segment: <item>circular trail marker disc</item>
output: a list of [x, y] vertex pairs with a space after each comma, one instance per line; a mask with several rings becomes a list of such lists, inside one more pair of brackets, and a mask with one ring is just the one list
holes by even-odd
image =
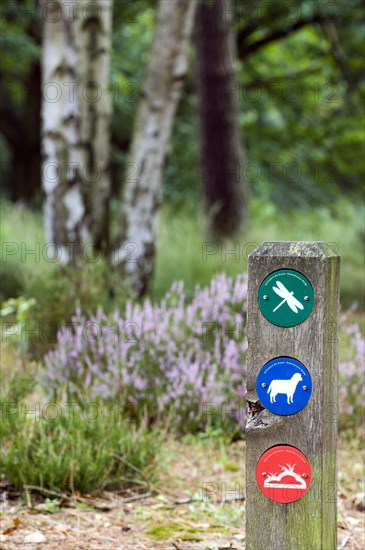
[[309, 372], [303, 364], [297, 360], [289, 357], [278, 357], [267, 362], [260, 371], [256, 381], [256, 389], [259, 399], [263, 406], [274, 414], [287, 416], [297, 413], [306, 406], [311, 396], [312, 390], [312, 380]]
[[303, 497], [309, 488], [311, 481], [311, 468], [309, 462], [304, 454], [299, 450], [294, 447], [286, 445], [277, 445], [265, 451], [258, 461], [256, 469], [256, 481], [262, 493], [271, 500], [278, 503], [290, 503], [298, 500]]
[[314, 304], [314, 293], [313, 288], [310, 282], [304, 275], [297, 271], [289, 269], [283, 269], [270, 273], [261, 284], [258, 294], [258, 303], [261, 312], [268, 321], [275, 325], [282, 327], [290, 327], [295, 326], [305, 321], [312, 311]]

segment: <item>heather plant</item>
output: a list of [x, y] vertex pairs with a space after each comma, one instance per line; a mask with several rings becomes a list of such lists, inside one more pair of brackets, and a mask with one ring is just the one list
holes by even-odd
[[107, 317], [101, 309], [93, 317], [85, 318], [79, 310], [72, 320], [72, 325], [59, 330], [57, 347], [46, 356], [45, 386], [57, 392], [65, 388], [74, 399], [99, 398], [125, 403], [126, 411], [133, 416], [147, 413], [151, 419], [163, 418], [190, 430], [197, 429], [211, 419], [225, 421], [228, 415], [242, 423], [244, 419], [243, 401], [246, 375], [245, 356], [247, 345], [244, 328], [247, 305], [247, 280], [245, 274], [233, 279], [223, 274], [214, 278], [208, 288], [196, 288], [193, 300], [187, 304], [182, 283], [175, 283], [160, 304], [152, 304], [148, 299], [141, 304], [128, 303], [123, 319], [117, 312]]
[[157, 427], [150, 427], [145, 418], [137, 425], [126, 418], [117, 402], [107, 403], [100, 400], [87, 400], [81, 403], [70, 400], [47, 400], [38, 385], [39, 367], [38, 363], [21, 360], [12, 346], [1, 345], [2, 369], [2, 382], [0, 398], [0, 445], [1, 449], [0, 476], [16, 486], [28, 492], [35, 488], [42, 493], [43, 489], [66, 493], [95, 493], [103, 489], [122, 490], [133, 487], [143, 491], [149, 490], [155, 482], [162, 456], [161, 452], [165, 434]]
[[[246, 390], [246, 348], [247, 276], [242, 274], [233, 279], [223, 274], [214, 277], [207, 288], [196, 287], [192, 300], [186, 300], [183, 282], [175, 283], [162, 301], [154, 304], [147, 300], [140, 304], [128, 302], [123, 317], [117, 312], [108, 316], [100, 309], [93, 317], [85, 317], [79, 309], [69, 325], [59, 330], [57, 347], [46, 356], [45, 386], [57, 393], [65, 391], [73, 398], [82, 401], [87, 398], [122, 403], [125, 414], [134, 418], [146, 413], [151, 421], [162, 420], [184, 431], [196, 431], [210, 425], [218, 426], [224, 424], [225, 432], [231, 427], [238, 430], [243, 427], [245, 420], [244, 398]], [[363, 398], [361, 381], [364, 377], [363, 351], [364, 342], [357, 325], [350, 324], [343, 317], [341, 332], [341, 348], [343, 355], [340, 365], [340, 405], [341, 421], [346, 423], [349, 415], [353, 425], [359, 418]]]
[[340, 346], [341, 346], [339, 380], [339, 399], [340, 421], [340, 427], [345, 428], [353, 428], [363, 424], [364, 418], [365, 394], [365, 342], [357, 323], [348, 322], [349, 315], [343, 315], [341, 319], [342, 328]]
[[148, 489], [156, 478], [162, 443], [162, 434], [155, 428], [151, 430], [146, 424], [137, 427], [124, 419], [115, 408], [103, 407], [93, 403], [92, 409], [89, 404], [80, 407], [75, 404], [66, 408], [56, 403], [42, 405], [39, 415], [24, 414], [24, 404], [18, 407], [18, 414], [14, 417], [14, 409], [3, 415], [5, 423], [11, 422], [12, 432], [1, 441], [4, 449], [1, 464], [1, 474], [17, 487], [30, 488], [34, 486], [59, 491], [87, 493], [99, 491], [105, 489], [121, 490], [133, 486], [143, 486]]

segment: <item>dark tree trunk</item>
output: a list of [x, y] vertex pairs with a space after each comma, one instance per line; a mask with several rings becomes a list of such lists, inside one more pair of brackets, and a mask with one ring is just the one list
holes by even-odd
[[3, 167], [2, 174], [6, 183], [5, 188], [13, 202], [21, 202], [30, 205], [41, 190], [41, 175], [40, 128], [41, 80], [40, 64], [35, 64], [30, 71], [28, 78], [21, 87], [22, 92], [20, 108], [15, 107], [5, 81], [1, 81], [3, 104], [0, 113], [1, 118], [0, 129], [7, 142], [10, 155], [9, 164]]
[[13, 178], [12, 197], [14, 201], [20, 201], [30, 204], [41, 189], [41, 153], [40, 130], [41, 88], [41, 71], [40, 64], [36, 64], [31, 71], [26, 88], [26, 95], [24, 99], [25, 107], [24, 117], [22, 123], [24, 130], [21, 134], [17, 143], [17, 147], [13, 150]]
[[200, 122], [201, 162], [205, 207], [210, 220], [210, 229], [214, 236], [230, 236], [237, 232], [246, 222], [247, 212], [247, 191], [244, 179], [243, 152], [240, 140], [238, 121], [238, 92], [236, 85], [234, 65], [236, 57], [234, 33], [231, 15], [232, 11], [231, 0], [215, 0], [212, 5], [201, 1], [198, 6], [196, 32], [197, 58], [198, 106]]
[[11, 172], [9, 173], [10, 191], [10, 197], [13, 202], [20, 202], [30, 206], [34, 201], [37, 195], [40, 194], [40, 182], [41, 174], [40, 167], [41, 163], [40, 150], [38, 146], [33, 149], [27, 149], [27, 142], [23, 141], [17, 148], [12, 150]]

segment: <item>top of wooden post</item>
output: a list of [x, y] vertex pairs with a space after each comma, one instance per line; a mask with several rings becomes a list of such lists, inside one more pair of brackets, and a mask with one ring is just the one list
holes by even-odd
[[248, 256], [251, 258], [256, 256], [297, 257], [338, 257], [337, 253], [332, 245], [336, 243], [328, 243], [320, 241], [316, 242], [296, 241], [280, 241], [272, 242], [268, 241], [261, 244]]

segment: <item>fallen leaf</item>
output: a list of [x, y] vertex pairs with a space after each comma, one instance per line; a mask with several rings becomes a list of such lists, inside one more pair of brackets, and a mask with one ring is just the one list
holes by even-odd
[[10, 527], [2, 531], [3, 536], [4, 535], [8, 535], [14, 532], [17, 528], [16, 526], [11, 526], [13, 527]]
[[8, 535], [15, 531], [22, 523], [20, 519], [18, 518], [13, 518], [12, 520], [13, 524], [14, 525], [6, 529], [1, 532], [4, 535]]

